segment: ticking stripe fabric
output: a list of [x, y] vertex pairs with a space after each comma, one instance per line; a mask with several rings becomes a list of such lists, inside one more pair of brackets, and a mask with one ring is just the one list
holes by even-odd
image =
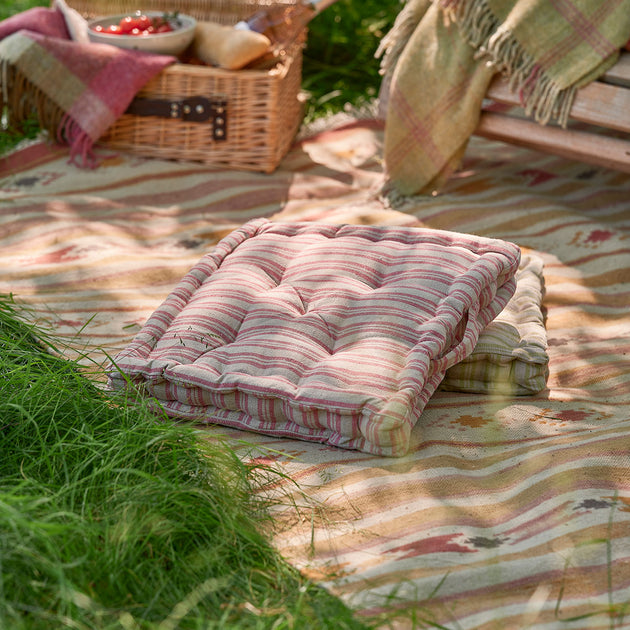
[[264, 219], [249, 222], [225, 238], [184, 277], [127, 349], [115, 357], [109, 381], [116, 388], [130, 381], [158, 400], [169, 416], [209, 422], [270, 434], [310, 440], [381, 455], [403, 456], [408, 450], [410, 433], [447, 369], [471, 354], [482, 330], [503, 310], [514, 292], [520, 252], [514, 244], [450, 232], [411, 228], [271, 222]]

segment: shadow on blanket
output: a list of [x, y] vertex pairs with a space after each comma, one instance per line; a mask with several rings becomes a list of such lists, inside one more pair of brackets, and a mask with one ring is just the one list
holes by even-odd
[[[481, 628], [569, 627], [567, 620], [579, 618], [581, 627], [613, 625], [628, 614], [630, 503], [628, 467], [630, 402], [629, 382], [630, 177], [473, 137], [462, 167], [438, 196], [410, 200], [402, 212], [384, 206], [375, 194], [382, 182], [382, 127], [373, 121], [342, 126], [305, 141], [288, 155], [277, 175], [261, 176], [121, 156], [106, 168], [80, 172], [67, 165], [67, 153], [32, 153], [13, 174], [3, 173], [0, 188], [0, 289], [32, 305], [42, 317], [55, 317], [57, 333], [71, 337], [100, 365], [107, 361], [102, 348], [111, 353], [123, 349], [172, 288], [218, 237], [258, 216], [287, 220], [430, 227], [507, 240], [543, 260], [549, 361], [548, 390], [533, 396], [518, 397], [438, 392], [431, 397], [412, 435], [410, 454], [397, 460], [300, 441], [207, 427], [208, 440], [220, 432], [245, 459], [269, 463], [286, 475], [287, 484], [267, 491], [294, 495], [295, 504], [278, 510], [276, 547], [297, 566], [364, 613], [384, 610], [401, 616], [400, 627], [413, 627], [412, 617], [446, 627]], [[181, 245], [186, 240], [199, 241], [192, 249]]]

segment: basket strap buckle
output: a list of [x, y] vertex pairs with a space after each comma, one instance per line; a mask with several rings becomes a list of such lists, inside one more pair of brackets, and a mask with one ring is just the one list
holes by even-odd
[[179, 100], [143, 98], [135, 98], [124, 113], [140, 116], [155, 116], [173, 119], [177, 119], [188, 122], [211, 122], [213, 127], [213, 140], [218, 141], [225, 141], [227, 137], [227, 100], [223, 98], [209, 98], [197, 96]]

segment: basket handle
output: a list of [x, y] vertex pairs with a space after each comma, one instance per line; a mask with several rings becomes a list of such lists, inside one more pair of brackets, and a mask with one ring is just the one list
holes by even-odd
[[213, 129], [213, 140], [218, 141], [225, 141], [227, 137], [227, 100], [223, 98], [209, 98], [197, 96], [183, 99], [169, 99], [135, 98], [124, 113], [139, 116], [154, 116], [172, 119], [177, 119], [188, 122], [211, 122]]

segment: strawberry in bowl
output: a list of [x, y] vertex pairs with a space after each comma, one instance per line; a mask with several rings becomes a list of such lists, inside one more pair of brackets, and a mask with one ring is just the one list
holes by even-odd
[[190, 16], [177, 13], [173, 14], [153, 11], [138, 11], [133, 14], [116, 15], [101, 18], [91, 21], [88, 25], [88, 34], [90, 41], [97, 43], [104, 43], [128, 49], [133, 49], [160, 54], [177, 56], [184, 52], [193, 40], [196, 26], [196, 20]]

